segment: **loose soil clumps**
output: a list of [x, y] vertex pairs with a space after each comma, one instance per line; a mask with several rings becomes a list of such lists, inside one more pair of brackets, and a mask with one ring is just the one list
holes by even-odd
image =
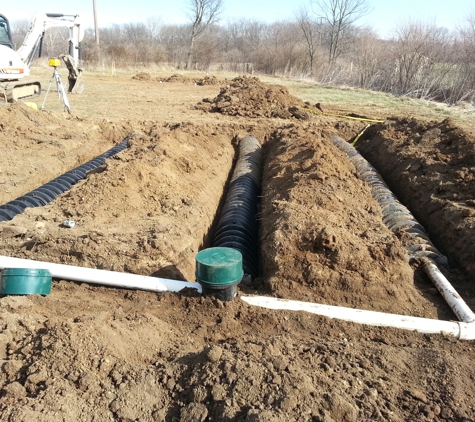
[[265, 146], [267, 159], [264, 170], [263, 197], [273, 199], [262, 204], [261, 225], [262, 270], [265, 275], [264, 283], [274, 296], [284, 298], [412, 315], [437, 317], [437, 310], [414, 288], [413, 279], [414, 275], [405, 250], [394, 234], [384, 226], [379, 206], [372, 198], [367, 186], [358, 179], [351, 164], [322, 133], [317, 125], [293, 126], [275, 131]]
[[205, 98], [197, 106], [198, 109], [204, 110], [210, 112], [216, 112], [232, 116], [278, 118], [286, 119], [295, 118], [301, 120], [306, 120], [310, 117], [308, 112], [301, 110], [309, 105], [290, 95], [287, 89], [281, 86], [264, 84], [256, 77], [250, 77], [242, 76], [234, 79], [220, 91], [219, 95], [213, 99]]
[[430, 341], [416, 333], [386, 329], [370, 328], [294, 312], [282, 312], [249, 307], [239, 301], [225, 303], [208, 298], [130, 291], [62, 282], [54, 282], [54, 292], [51, 296], [7, 297], [1, 299], [0, 318], [6, 327], [0, 335], [0, 358], [3, 362], [0, 377], [0, 421], [5, 422], [59, 422], [63, 420], [100, 421], [218, 421], [342, 421], [353, 422], [376, 419], [392, 421], [419, 420], [459, 420], [472, 418], [470, 385], [473, 372], [469, 345], [439, 336], [431, 336]]
[[152, 78], [150, 73], [142, 72], [132, 76], [131, 80], [132, 79], [134, 80], [145, 81], [150, 81]]
[[173, 83], [177, 83], [191, 85], [195, 84], [195, 80], [192, 78], [183, 75], [177, 74], [175, 74], [167, 78], [157, 78], [160, 82]]
[[216, 85], [224, 83], [221, 81], [215, 76], [210, 76], [208, 75], [201, 79], [196, 79], [196, 85], [201, 86], [212, 85]]
[[203, 78], [192, 78], [179, 74], [175, 74], [165, 79], [161, 78], [157, 78], [158, 82], [175, 83], [179, 83], [187, 85], [207, 86], [211, 86], [223, 83], [214, 75], [210, 76], [208, 75]]

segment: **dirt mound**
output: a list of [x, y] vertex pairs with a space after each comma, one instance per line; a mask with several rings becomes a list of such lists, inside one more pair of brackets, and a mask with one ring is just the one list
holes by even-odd
[[309, 114], [301, 109], [309, 105], [289, 94], [286, 88], [276, 85], [271, 85], [263, 84], [258, 78], [242, 76], [234, 79], [225, 87], [221, 89], [219, 95], [213, 99], [205, 98], [197, 106], [197, 108], [206, 111], [220, 113], [233, 116], [254, 117], [280, 118], [285, 119], [294, 118], [302, 120], [309, 119]]
[[222, 83], [216, 76], [206, 76], [203, 78], [192, 78], [179, 74], [175, 74], [165, 79], [161, 78], [157, 78], [158, 82], [177, 83], [188, 85], [194, 84], [200, 86], [211, 86], [218, 85]]
[[[269, 159], [265, 166], [262, 195], [274, 200], [263, 204], [261, 235], [263, 271], [266, 275], [265, 283], [274, 296], [360, 308], [364, 308], [395, 313], [405, 313], [430, 316], [426, 314], [431, 305], [413, 287], [413, 271], [409, 265], [406, 252], [396, 237], [384, 226], [378, 204], [374, 202], [368, 189], [355, 176], [353, 167], [321, 132], [317, 126], [296, 126], [276, 131], [265, 146]], [[436, 310], [432, 309], [430, 317], [436, 317]]]
[[142, 72], [133, 76], [131, 79], [135, 80], [144, 81], [150, 81], [152, 78], [150, 73]]
[[198, 78], [196, 81], [196, 85], [200, 86], [211, 85], [217, 85], [221, 83], [223, 83], [215, 76], [207, 76], [199, 80]]
[[175, 74], [165, 79], [161, 78], [157, 79], [162, 82], [173, 83], [178, 83], [183, 84], [194, 85], [196, 81], [192, 78], [183, 75], [177, 74]]

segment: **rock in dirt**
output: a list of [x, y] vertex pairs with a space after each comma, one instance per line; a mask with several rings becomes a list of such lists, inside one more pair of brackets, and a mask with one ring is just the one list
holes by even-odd
[[21, 236], [27, 233], [27, 229], [25, 227], [17, 226], [6, 226], [8, 227], [4, 227], [1, 233], [3, 238], [10, 238], [12, 237]]
[[10, 384], [9, 384], [4, 387], [3, 392], [5, 396], [14, 398], [18, 399], [26, 396], [26, 391], [25, 387], [18, 382], [14, 382]]
[[245, 420], [247, 422], [284, 422], [283, 418], [276, 415], [274, 411], [268, 410], [264, 410], [260, 411], [260, 410], [253, 409], [249, 411]]
[[223, 353], [223, 349], [221, 347], [217, 346], [213, 346], [206, 351], [205, 354], [206, 357], [210, 362], [215, 363], [219, 361]]
[[326, 404], [330, 413], [332, 418], [336, 421], [345, 422], [357, 422], [357, 411], [354, 405], [350, 403], [338, 394], [334, 393], [328, 397]]
[[406, 395], [407, 394], [420, 401], [424, 403], [427, 403], [427, 396], [422, 392], [418, 390], [413, 389], [411, 390], [406, 391]]
[[205, 401], [208, 395], [207, 391], [205, 387], [201, 385], [198, 385], [193, 388], [190, 395], [190, 400], [195, 403], [201, 403]]
[[208, 414], [207, 408], [203, 404], [195, 403], [191, 403], [182, 409], [181, 414], [180, 422], [203, 422], [206, 418]]

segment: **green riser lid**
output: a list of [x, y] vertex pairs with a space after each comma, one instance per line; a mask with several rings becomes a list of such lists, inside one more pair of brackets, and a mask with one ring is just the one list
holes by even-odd
[[242, 254], [237, 250], [232, 248], [220, 247], [215, 247], [202, 250], [196, 256], [196, 277], [198, 282], [218, 287], [226, 288], [229, 285], [240, 281], [244, 275], [242, 263]]
[[0, 294], [5, 295], [25, 295], [34, 294], [47, 295], [51, 293], [52, 275], [48, 270], [40, 269], [11, 268], [2, 270], [0, 281]]

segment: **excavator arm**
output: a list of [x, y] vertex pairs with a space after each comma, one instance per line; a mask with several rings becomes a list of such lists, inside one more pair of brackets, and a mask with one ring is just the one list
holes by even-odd
[[79, 15], [70, 15], [47, 13], [36, 15], [23, 42], [21, 47], [17, 51], [22, 61], [28, 65], [30, 65], [37, 51], [40, 46], [46, 30], [55, 27], [66, 27], [70, 29], [69, 46], [69, 53], [75, 61], [77, 66], [79, 66], [80, 54], [80, 43], [84, 36], [84, 30], [80, 23]]
[[69, 54], [60, 56], [67, 66], [69, 73], [69, 92], [78, 92], [77, 85], [82, 72], [81, 65], [81, 54], [80, 43], [84, 37], [84, 29], [80, 22], [79, 15], [69, 15], [53, 13], [36, 14], [22, 45], [17, 52], [24, 63], [29, 66], [36, 54], [39, 48], [41, 53], [41, 45], [46, 30], [55, 27], [65, 27], [69, 28]]

